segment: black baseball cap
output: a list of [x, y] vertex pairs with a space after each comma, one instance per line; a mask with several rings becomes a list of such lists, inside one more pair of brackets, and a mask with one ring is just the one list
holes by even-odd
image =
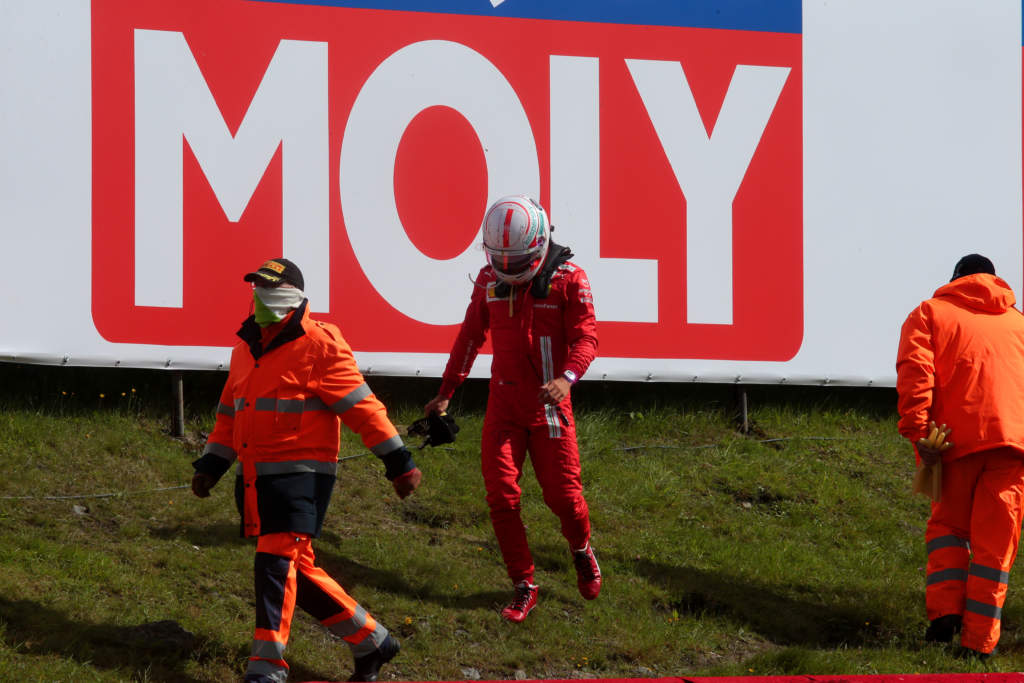
[[957, 262], [950, 282], [964, 276], [981, 273], [985, 273], [995, 275], [995, 270], [992, 261], [986, 257], [975, 253], [963, 257]]
[[265, 262], [255, 271], [246, 274], [243, 279], [256, 285], [277, 286], [283, 283], [288, 283], [301, 290], [304, 289], [304, 280], [300, 269], [290, 260], [283, 258], [274, 258]]

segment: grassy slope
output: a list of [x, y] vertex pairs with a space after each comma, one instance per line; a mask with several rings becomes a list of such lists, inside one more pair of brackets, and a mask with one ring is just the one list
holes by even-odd
[[[455, 402], [463, 432], [454, 448], [425, 450], [418, 458], [425, 486], [406, 502], [395, 499], [374, 457], [345, 460], [323, 537], [316, 546], [321, 564], [403, 640], [403, 655], [385, 670], [386, 678], [452, 680], [478, 673], [484, 678], [541, 678], [798, 673], [824, 674], [978, 670], [922, 643], [925, 500], [911, 497], [909, 448], [896, 437], [892, 390], [750, 389], [755, 432], [745, 437], [734, 429], [731, 387], [580, 385], [577, 406], [585, 485], [606, 586], [599, 600], [588, 604], [579, 597], [566, 547], [529, 471], [524, 480], [524, 510], [541, 586], [541, 605], [522, 626], [503, 623], [496, 612], [510, 595], [483, 500], [477, 452], [485, 387], [474, 383]], [[0, 680], [228, 680], [241, 676], [252, 624], [251, 543], [239, 538], [229, 485], [220, 484], [211, 498], [201, 502], [182, 489], [152, 490], [186, 484], [223, 375], [189, 375], [190, 439], [174, 440], [165, 435], [166, 374], [23, 368], [0, 366], [0, 463]], [[288, 654], [295, 680], [344, 680], [352, 664], [345, 648], [305, 615], [297, 617]], [[1023, 610], [1012, 578], [1000, 652], [988, 669], [1007, 672], [1024, 668]], [[435, 387], [432, 382], [376, 379], [375, 385], [398, 423], [408, 423]], [[18, 496], [52, 496], [144, 490], [135, 495], [71, 500], [14, 500]], [[361, 453], [357, 439], [346, 434], [341, 455]]]

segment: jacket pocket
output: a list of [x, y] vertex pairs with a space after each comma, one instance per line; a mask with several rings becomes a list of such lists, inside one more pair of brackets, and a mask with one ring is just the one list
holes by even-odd
[[282, 373], [276, 393], [276, 401], [274, 417], [272, 428], [274, 436], [278, 438], [293, 436], [297, 437], [301, 429], [303, 421], [303, 415], [307, 407], [307, 398], [313, 395], [308, 392], [309, 377], [312, 367], [306, 363], [298, 363], [293, 367]]
[[305, 396], [301, 395], [289, 395], [278, 398], [274, 432], [285, 435], [297, 434], [301, 427], [304, 409]]

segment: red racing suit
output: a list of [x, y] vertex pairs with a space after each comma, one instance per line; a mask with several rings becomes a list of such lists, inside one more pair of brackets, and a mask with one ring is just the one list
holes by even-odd
[[262, 330], [250, 316], [238, 333], [242, 341], [233, 348], [229, 374], [221, 395], [215, 425], [202, 456], [192, 464], [196, 470], [220, 478], [237, 459], [235, 494], [244, 536], [259, 536], [255, 560], [256, 626], [247, 674], [271, 681], [284, 681], [289, 669], [283, 658], [295, 606], [302, 608], [348, 644], [356, 658], [374, 652], [389, 633], [316, 564], [311, 539], [319, 535], [335, 481], [342, 423], [359, 434], [365, 446], [385, 461], [392, 477], [415, 466], [385, 409], [366, 384], [349, 347], [335, 326], [310, 319], [306, 301], [284, 321]]
[[927, 613], [930, 621], [946, 615], [962, 615], [961, 645], [979, 652], [990, 653], [999, 640], [1001, 613], [1006, 594], [1008, 574], [1016, 556], [1024, 509], [1024, 315], [1014, 308], [1015, 298], [1009, 286], [997, 276], [983, 273], [961, 277], [937, 290], [933, 298], [923, 302], [908, 316], [902, 328], [897, 364], [899, 432], [913, 443], [926, 436], [929, 419], [952, 428], [949, 440], [955, 445], [943, 454], [942, 501], [933, 504], [925, 535], [928, 553], [926, 588]]
[[[514, 583], [533, 579], [534, 566], [520, 514], [520, 478], [525, 457], [528, 452], [546, 504], [560, 520], [562, 532], [573, 550], [585, 547], [590, 537], [589, 512], [583, 494], [573, 412], [569, 396], [557, 405], [546, 405], [538, 399], [541, 385], [569, 370], [577, 379], [585, 374], [597, 351], [596, 322], [590, 283], [582, 268], [566, 260], [553, 268], [549, 289], [535, 286], [537, 281], [514, 287], [499, 281], [490, 265], [480, 269], [463, 323], [452, 348], [439, 394], [448, 399], [467, 376], [489, 329], [493, 351], [488, 403], [482, 434], [481, 451], [482, 473], [492, 522], [509, 576]], [[552, 243], [551, 250], [560, 250], [568, 258], [569, 251]]]

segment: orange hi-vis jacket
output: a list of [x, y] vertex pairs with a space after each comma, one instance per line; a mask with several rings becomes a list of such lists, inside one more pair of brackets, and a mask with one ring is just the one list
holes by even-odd
[[926, 436], [929, 420], [952, 428], [950, 441], [955, 445], [943, 454], [943, 461], [950, 461], [976, 452], [1007, 446], [1024, 451], [1024, 315], [1014, 307], [1014, 292], [1000, 277], [982, 273], [959, 278], [937, 290], [932, 298], [921, 303], [908, 317], [902, 327], [897, 363], [899, 432], [913, 443]]
[[245, 537], [285, 532], [319, 535], [336, 476], [341, 422], [360, 435], [364, 445], [380, 458], [405, 447], [384, 406], [372, 393], [358, 369], [350, 348], [336, 326], [310, 319], [307, 300], [287, 320], [278, 334], [263, 347], [260, 328], [250, 316], [237, 333], [242, 340], [232, 351], [229, 375], [221, 395], [216, 422], [201, 458], [193, 463], [196, 470], [221, 477], [237, 459], [236, 495]]

